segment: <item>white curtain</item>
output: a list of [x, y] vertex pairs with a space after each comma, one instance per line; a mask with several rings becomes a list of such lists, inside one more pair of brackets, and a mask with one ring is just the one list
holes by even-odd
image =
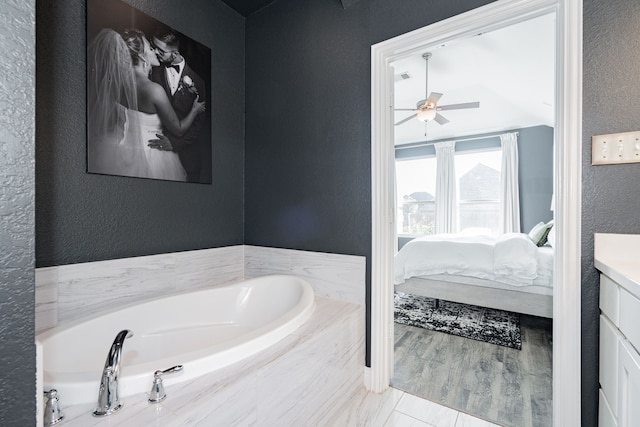
[[517, 132], [500, 135], [502, 147], [502, 162], [501, 185], [500, 221], [502, 233], [520, 232], [519, 184], [518, 181], [518, 163]]
[[436, 153], [437, 170], [436, 181], [435, 214], [435, 229], [436, 233], [452, 233], [456, 231], [456, 185], [455, 162], [455, 141], [448, 141], [434, 144]]

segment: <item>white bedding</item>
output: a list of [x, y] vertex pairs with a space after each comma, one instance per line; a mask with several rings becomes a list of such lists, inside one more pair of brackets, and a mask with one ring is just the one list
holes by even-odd
[[436, 235], [417, 238], [406, 244], [395, 257], [395, 284], [400, 284], [409, 278], [419, 276], [423, 277], [435, 275], [451, 275], [471, 277], [495, 281], [513, 286], [529, 286], [534, 285], [552, 287], [553, 249], [549, 247], [537, 247], [525, 233], [508, 233], [500, 237], [456, 235]]

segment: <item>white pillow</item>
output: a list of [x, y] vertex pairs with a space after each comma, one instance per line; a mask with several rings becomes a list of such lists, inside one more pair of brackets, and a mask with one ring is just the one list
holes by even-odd
[[537, 244], [537, 242], [540, 238], [542, 234], [544, 231], [545, 224], [544, 222], [540, 222], [534, 226], [530, 231], [528, 234], [532, 241]]
[[542, 222], [535, 225], [529, 233], [529, 236], [534, 243], [538, 246], [542, 246], [546, 243], [548, 234], [553, 226], [553, 219], [546, 224]]
[[555, 227], [552, 226], [552, 227], [547, 235], [547, 242], [551, 247], [555, 247]]

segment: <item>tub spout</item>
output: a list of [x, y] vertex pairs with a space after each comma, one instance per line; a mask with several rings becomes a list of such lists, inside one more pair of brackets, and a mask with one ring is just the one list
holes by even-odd
[[125, 339], [133, 336], [133, 332], [125, 329], [119, 332], [116, 336], [109, 350], [102, 373], [97, 406], [93, 413], [95, 417], [107, 416], [118, 410], [122, 407], [122, 403], [119, 399], [118, 394], [118, 378], [123, 345]]

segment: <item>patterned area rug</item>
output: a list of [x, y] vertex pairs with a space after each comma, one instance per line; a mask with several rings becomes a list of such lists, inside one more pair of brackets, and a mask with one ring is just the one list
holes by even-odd
[[441, 300], [437, 309], [435, 299], [403, 293], [395, 292], [394, 297], [394, 318], [396, 323], [414, 326], [508, 347], [520, 350], [522, 345], [520, 327], [520, 316], [516, 313]]

